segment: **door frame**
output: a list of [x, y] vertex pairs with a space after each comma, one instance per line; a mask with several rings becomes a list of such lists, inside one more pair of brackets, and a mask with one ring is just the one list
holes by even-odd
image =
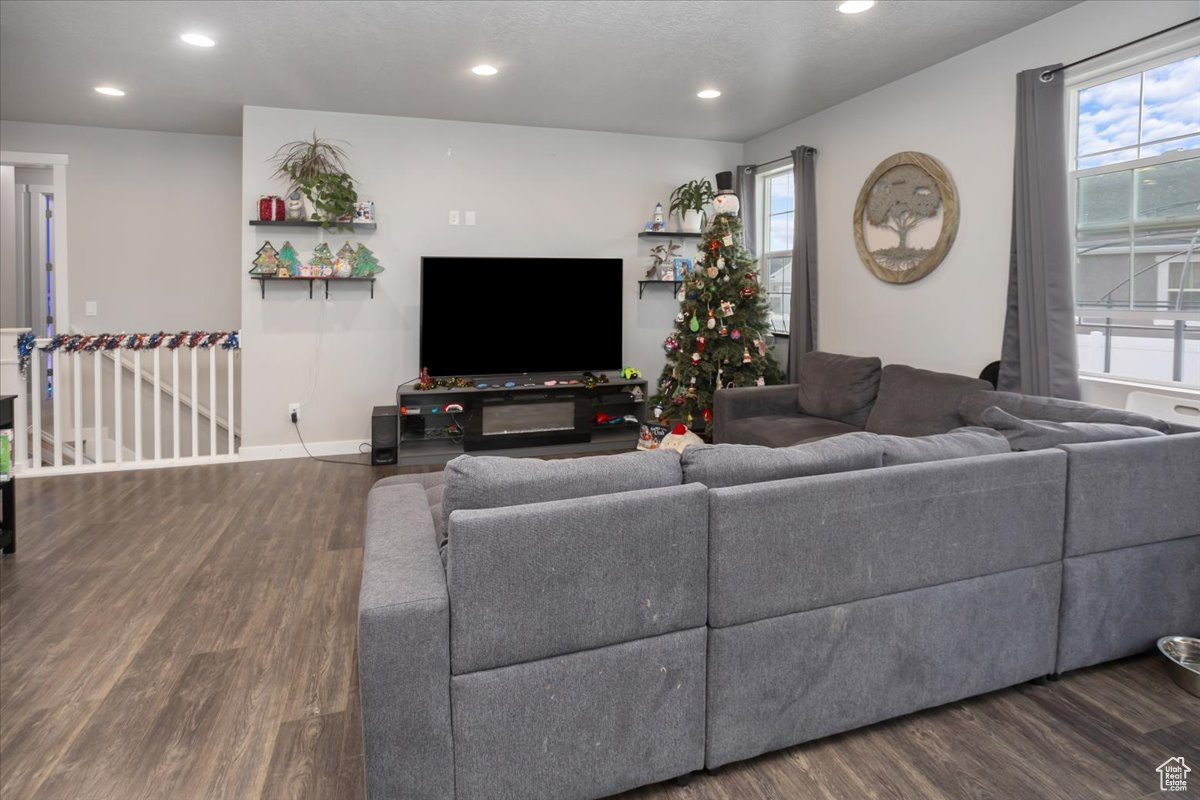
[[54, 264], [55, 331], [61, 333], [69, 331], [71, 322], [68, 281], [67, 211], [68, 207], [67, 182], [66, 174], [69, 158], [66, 154], [38, 153], [0, 150], [0, 165], [19, 167], [51, 167], [53, 176], [54, 212], [54, 230], [53, 234]]

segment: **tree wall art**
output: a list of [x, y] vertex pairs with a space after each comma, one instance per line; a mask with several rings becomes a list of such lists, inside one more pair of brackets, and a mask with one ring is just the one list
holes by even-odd
[[865, 266], [878, 278], [889, 283], [912, 283], [931, 273], [943, 261], [954, 241], [959, 221], [959, 205], [954, 183], [943, 165], [933, 157], [919, 152], [907, 151], [892, 155], [879, 164], [865, 182], [859, 194], [854, 213], [854, 232], [857, 250]]

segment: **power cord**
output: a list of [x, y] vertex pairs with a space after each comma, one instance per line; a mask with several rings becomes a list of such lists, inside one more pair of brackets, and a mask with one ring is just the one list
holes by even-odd
[[[298, 438], [307, 456], [312, 460], [334, 464], [355, 465], [369, 467], [374, 466], [369, 463], [339, 459], [334, 459], [314, 456], [308, 449], [303, 439], [298, 423], [298, 412], [292, 411], [290, 415], [290, 420], [293, 425]], [[359, 446], [359, 453], [362, 454], [369, 452], [370, 448], [370, 443], [362, 442]], [[362, 449], [366, 446], [367, 450]]]

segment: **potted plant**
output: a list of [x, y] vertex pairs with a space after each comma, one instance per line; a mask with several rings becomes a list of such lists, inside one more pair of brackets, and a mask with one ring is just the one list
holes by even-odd
[[713, 187], [708, 179], [690, 181], [677, 187], [671, 194], [670, 212], [679, 214], [681, 230], [685, 232], [699, 233], [707, 220], [705, 208], [714, 198]]
[[343, 149], [331, 140], [320, 140], [314, 131], [312, 139], [295, 141], [282, 145], [270, 160], [277, 166], [273, 177], [284, 178], [289, 182], [288, 192], [301, 191], [309, 200], [314, 208], [313, 217], [329, 227], [340, 220], [352, 219], [358, 197], [351, 176], [346, 173], [344, 162], [346, 155]]

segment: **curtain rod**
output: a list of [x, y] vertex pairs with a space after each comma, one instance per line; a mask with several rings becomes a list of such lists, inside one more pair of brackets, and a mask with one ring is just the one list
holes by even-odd
[[[786, 161], [792, 161], [794, 156], [790, 155], [757, 164], [752, 165], [748, 165], [743, 169], [761, 169], [768, 166]], [[814, 154], [817, 152], [814, 148], [810, 148]]]
[[1110, 48], [1106, 50], [1061, 66], [1042, 72], [1039, 77], [1044, 82], [1048, 82], [1052, 76], [1060, 72], [1102, 57], [1122, 49], [1145, 41], [1196, 22], [1200, 17], [1196, 17], [1126, 43]]

